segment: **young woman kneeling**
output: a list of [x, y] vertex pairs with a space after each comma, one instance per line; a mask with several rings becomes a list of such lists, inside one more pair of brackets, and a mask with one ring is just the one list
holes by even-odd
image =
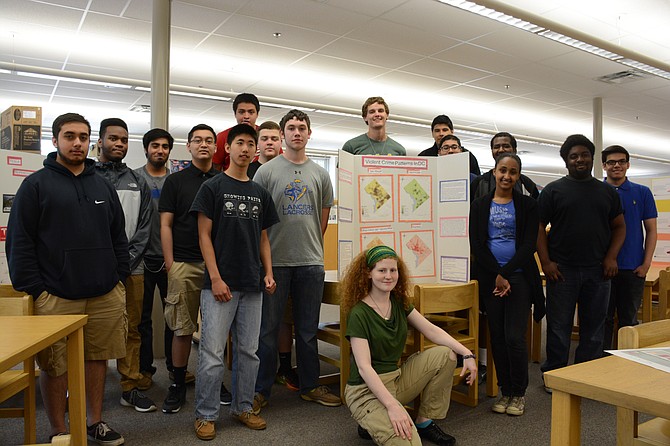
[[[466, 381], [471, 386], [478, 375], [475, 355], [444, 331], [433, 324], [413, 308], [407, 268], [394, 250], [386, 246], [377, 246], [358, 255], [352, 262], [343, 278], [341, 290], [345, 312], [348, 316], [346, 335], [350, 342], [353, 355], [348, 383], [345, 389], [345, 398], [353, 417], [359, 424], [359, 435], [369, 434], [376, 443], [382, 445], [420, 445], [423, 438], [439, 445], [452, 446], [456, 440], [441, 430], [433, 420], [445, 418], [448, 410], [457, 354], [463, 355], [463, 376], [469, 371]], [[438, 346], [413, 355], [402, 365], [398, 366], [406, 341], [408, 323]], [[417, 418], [413, 422], [403, 405], [412, 401], [423, 392]]]

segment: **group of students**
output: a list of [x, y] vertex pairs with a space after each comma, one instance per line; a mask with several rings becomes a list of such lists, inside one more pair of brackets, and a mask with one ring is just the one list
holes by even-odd
[[[268, 405], [273, 382], [278, 379], [300, 393], [300, 398], [327, 406], [339, 406], [342, 400], [318, 383], [319, 365], [316, 335], [324, 283], [323, 239], [334, 194], [329, 174], [304, 153], [311, 133], [309, 116], [293, 109], [278, 123], [267, 122], [255, 127], [260, 105], [254, 94], [242, 93], [232, 103], [238, 125], [218, 134], [206, 124], [195, 125], [187, 135], [192, 164], [173, 175], [166, 166], [175, 139], [164, 129], [152, 129], [142, 138], [147, 164], [133, 171], [122, 162], [128, 150], [128, 126], [114, 117], [101, 122], [98, 162], [87, 158], [91, 125], [81, 116], [70, 112], [54, 120], [52, 141], [57, 150], [45, 159], [44, 168], [25, 179], [18, 191], [9, 218], [6, 249], [13, 286], [34, 296], [36, 314], [88, 313], [85, 336], [88, 437], [102, 445], [122, 445], [125, 439], [101, 420], [106, 360], [115, 358], [121, 378], [121, 403], [143, 413], [158, 409], [142, 391], [153, 385], [152, 314], [154, 288], [158, 287], [164, 305], [166, 365], [173, 381], [161, 408], [164, 413], [178, 412], [185, 403], [187, 383], [195, 381], [195, 434], [202, 440], [215, 439], [220, 404], [230, 404], [232, 416], [253, 430], [267, 427], [259, 412]], [[617, 145], [602, 152], [606, 183], [591, 177], [595, 147], [584, 135], [568, 136], [560, 151], [569, 175], [546, 186], [540, 196], [536, 185], [522, 173], [514, 136], [501, 132], [490, 140], [495, 167], [482, 175], [475, 157], [470, 153], [471, 194], [470, 233], [474, 277], [480, 282], [480, 297], [489, 325], [501, 396], [492, 407], [493, 412], [523, 415], [528, 375], [525, 329], [531, 304], [537, 321], [545, 315], [545, 301], [535, 254], [536, 249], [547, 280], [547, 358], [542, 371], [567, 366], [574, 307], [579, 302], [580, 340], [575, 361], [595, 359], [609, 342], [614, 311], [620, 326], [634, 323], [656, 239], [656, 210], [649, 189], [626, 180], [629, 154]], [[432, 421], [446, 417], [456, 354], [463, 355], [463, 372], [469, 385], [478, 375], [475, 355], [416, 312], [412, 306], [406, 266], [391, 247], [379, 246], [360, 253], [348, 268], [341, 287], [353, 357], [351, 374], [344, 394], [361, 436], [382, 444], [420, 444], [422, 437], [442, 446], [456, 442]], [[64, 344], [38, 354], [43, 396], [53, 435], [65, 433], [66, 378]], [[345, 143], [342, 149], [355, 154], [406, 155], [405, 149], [385, 133], [390, 109], [382, 97], [371, 97], [361, 109], [369, 131]], [[436, 156], [466, 151], [454, 134], [451, 119], [441, 114], [431, 123], [434, 145], [419, 155]], [[416, 355], [398, 368], [408, 323], [441, 346]], [[199, 309], [202, 316], [198, 364], [195, 376], [186, 370]], [[223, 385], [224, 353], [229, 331], [232, 336], [232, 393]], [[414, 423], [401, 405], [424, 392]], [[292, 328], [284, 320], [288, 310], [295, 328], [297, 370], [291, 367]]]

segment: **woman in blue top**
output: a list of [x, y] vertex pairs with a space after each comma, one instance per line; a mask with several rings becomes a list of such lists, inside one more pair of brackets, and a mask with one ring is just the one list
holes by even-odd
[[[359, 424], [359, 435], [365, 438], [371, 437], [380, 445], [420, 445], [422, 437], [439, 445], [452, 446], [456, 440], [441, 430], [432, 420], [445, 418], [449, 405], [457, 353], [464, 356], [462, 376], [469, 372], [466, 381], [471, 385], [477, 377], [476, 357], [465, 347], [416, 311], [411, 303], [411, 295], [407, 267], [390, 246], [376, 246], [358, 255], [349, 266], [341, 285], [342, 304], [348, 321], [346, 335], [350, 342], [353, 355], [349, 379], [345, 391], [345, 398], [353, 417]], [[403, 365], [398, 366], [406, 340], [408, 323], [438, 345], [423, 352], [412, 355]], [[403, 406], [423, 392], [417, 418], [413, 422]]]
[[470, 212], [470, 241], [474, 262], [474, 274], [479, 281], [480, 301], [486, 311], [491, 338], [491, 347], [502, 395], [492, 407], [493, 412], [514, 415], [523, 415], [525, 408], [525, 393], [528, 383], [528, 354], [525, 336], [529, 311], [532, 303], [535, 307], [534, 316], [539, 322], [544, 314], [544, 300], [538, 268], [534, 256], [539, 225], [539, 211], [535, 200], [514, 190], [521, 173], [521, 162], [517, 154], [505, 153], [497, 158], [493, 173], [497, 187], [489, 194], [473, 201]]

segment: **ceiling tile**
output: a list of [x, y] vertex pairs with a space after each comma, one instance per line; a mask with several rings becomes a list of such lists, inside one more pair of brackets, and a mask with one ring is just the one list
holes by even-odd
[[[316, 50], [332, 41], [335, 37], [335, 35], [279, 23], [269, 20], [264, 20], [236, 14], [224, 23], [221, 27], [216, 30], [216, 34], [248, 41], [253, 41], [269, 45], [301, 50], [311, 52]], [[281, 38], [273, 37], [275, 32], [281, 33]]]
[[419, 60], [421, 56], [406, 52], [400, 51], [380, 45], [346, 38], [341, 38], [329, 44], [317, 52], [317, 54], [336, 57], [357, 62], [368, 63], [372, 65], [390, 68], [398, 68]]
[[189, 5], [179, 2], [173, 2], [171, 13], [171, 23], [173, 27], [209, 32], [213, 32], [222, 24], [231, 17], [231, 14], [215, 9], [202, 7], [195, 5]]
[[470, 68], [456, 64], [451, 63], [429, 58], [426, 58], [403, 67], [401, 71], [422, 75], [436, 79], [440, 79], [456, 83], [469, 82], [489, 76], [487, 72]]

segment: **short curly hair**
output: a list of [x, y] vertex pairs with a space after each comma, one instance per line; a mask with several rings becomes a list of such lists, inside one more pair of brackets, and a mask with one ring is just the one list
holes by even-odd
[[[352, 308], [360, 301], [367, 296], [371, 288], [371, 281], [368, 275], [373, 268], [368, 266], [366, 258], [366, 251], [363, 251], [354, 258], [347, 268], [341, 281], [339, 287], [339, 293], [341, 297], [341, 304], [344, 314], [348, 315]], [[398, 272], [398, 281], [395, 287], [392, 291], [392, 295], [402, 304], [404, 309], [407, 310], [412, 302], [411, 284], [409, 280], [409, 272], [404, 262], [401, 258], [387, 257], [397, 260]]]

